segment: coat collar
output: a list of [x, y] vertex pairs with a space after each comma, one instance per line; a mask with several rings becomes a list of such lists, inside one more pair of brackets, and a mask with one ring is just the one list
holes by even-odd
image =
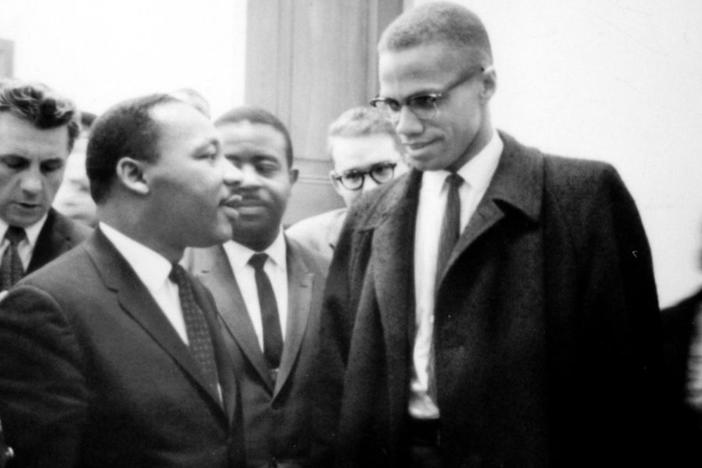
[[[539, 219], [541, 210], [543, 178], [543, 159], [537, 150], [524, 147], [508, 134], [500, 131], [499, 134], [504, 144], [499, 163], [489, 187], [478, 208], [487, 204], [496, 203], [508, 209], [512, 208], [536, 223]], [[359, 229], [363, 230], [374, 229], [390, 218], [402, 217], [411, 212], [416, 215], [416, 205], [421, 184], [421, 171], [412, 170], [405, 176], [397, 179], [379, 190], [379, 195], [373, 209], [369, 210], [369, 214], [362, 222]]]

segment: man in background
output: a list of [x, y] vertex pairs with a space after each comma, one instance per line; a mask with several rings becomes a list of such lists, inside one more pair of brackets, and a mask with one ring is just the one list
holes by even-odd
[[209, 246], [230, 239], [239, 197], [233, 193], [242, 173], [223, 159], [218, 134], [209, 119], [193, 107], [167, 95], [158, 94], [121, 102], [95, 121], [87, 151], [87, 172], [99, 222], [94, 234], [80, 246], [21, 281], [0, 304], [0, 412], [8, 444], [14, 448], [16, 466], [120, 468], [126, 467], [175, 468], [208, 467], [231, 468], [243, 466], [244, 460], [239, 398], [232, 364], [221, 337], [215, 305], [210, 294], [177, 264], [187, 246]]
[[0, 235], [2, 239], [0, 246], [0, 290], [7, 290], [26, 274], [36, 270], [84, 240], [90, 232], [88, 228], [72, 221], [52, 208], [51, 204], [62, 181], [66, 162], [79, 132], [79, 114], [73, 103], [42, 84], [24, 82], [17, 80], [4, 80], [0, 86]]
[[308, 247], [319, 252], [330, 261], [348, 209], [359, 196], [405, 172], [407, 168], [402, 159], [402, 148], [392, 123], [379, 111], [371, 107], [355, 107], [344, 112], [330, 125], [328, 133], [327, 151], [334, 167], [329, 176], [334, 189], [344, 200], [345, 207], [317, 215], [297, 222], [287, 230], [287, 235]]
[[363, 196], [350, 210], [331, 264], [322, 314], [317, 413], [314, 419], [321, 451], [331, 448], [340, 467], [537, 467], [656, 466], [660, 439], [660, 322], [649, 246], [635, 204], [614, 168], [605, 163], [550, 156], [522, 145], [493, 126], [489, 106], [498, 84], [488, 35], [481, 20], [468, 9], [451, 2], [429, 2], [403, 13], [386, 28], [379, 42], [379, 96], [370, 101], [393, 121], [413, 171]]
[[293, 149], [287, 129], [275, 116], [260, 108], [240, 107], [227, 112], [215, 122], [222, 138], [225, 157], [243, 173], [243, 180], [237, 192], [242, 197], [231, 240], [222, 245], [205, 249], [192, 249], [186, 256], [186, 265], [212, 291], [223, 321], [226, 341], [241, 390], [248, 464], [250, 468], [267, 467], [300, 467], [309, 465], [311, 407], [315, 396], [309, 389], [314, 354], [318, 346], [319, 315], [326, 271], [329, 265], [321, 256], [283, 235], [281, 221], [298, 174], [293, 167]]

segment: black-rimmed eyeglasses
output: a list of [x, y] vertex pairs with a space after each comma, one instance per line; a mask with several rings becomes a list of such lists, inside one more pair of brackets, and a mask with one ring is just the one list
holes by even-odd
[[402, 108], [404, 105], [410, 110], [415, 117], [421, 120], [431, 120], [437, 117], [439, 110], [439, 106], [440, 102], [448, 97], [450, 91], [454, 88], [473, 78], [476, 74], [488, 71], [491, 67], [486, 68], [481, 66], [479, 69], [462, 76], [456, 81], [446, 86], [442, 91], [421, 93], [408, 97], [402, 102], [392, 98], [381, 97], [379, 96], [374, 98], [370, 101], [370, 105], [382, 112], [392, 123], [398, 123]]
[[392, 162], [384, 162], [372, 165], [366, 170], [361, 170], [353, 169], [345, 171], [340, 174], [332, 173], [332, 178], [340, 183], [344, 187], [349, 190], [356, 191], [362, 189], [365, 181], [366, 176], [370, 176], [372, 180], [378, 184], [382, 184], [393, 178], [395, 168], [398, 163]]

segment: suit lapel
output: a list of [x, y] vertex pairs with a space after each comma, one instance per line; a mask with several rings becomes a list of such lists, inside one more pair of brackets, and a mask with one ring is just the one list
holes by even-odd
[[534, 222], [538, 220], [541, 207], [541, 197], [543, 186], [543, 172], [542, 161], [526, 154], [515, 140], [504, 133], [500, 133], [504, 146], [498, 166], [487, 190], [466, 227], [459, 238], [454, 249], [451, 254], [439, 281], [443, 279], [455, 262], [473, 243], [487, 232], [508, 214], [511, 208], [522, 214], [527, 218]]
[[237, 344], [271, 392], [274, 391], [268, 368], [259, 345], [254, 328], [249, 315], [239, 287], [222, 246], [217, 246], [206, 249], [198, 249], [197, 255], [199, 258], [195, 273], [210, 290], [216, 299], [219, 311], [227, 331]]
[[29, 264], [27, 269], [27, 273], [32, 272], [50, 261], [61, 251], [65, 249], [65, 244], [70, 241], [69, 235], [66, 231], [66, 227], [60, 220], [56, 211], [50, 209], [46, 220], [40, 232]]
[[94, 261], [103, 281], [109, 289], [114, 291], [123, 310], [135, 320], [184, 371], [215, 403], [221, 409], [219, 397], [207, 383], [188, 349], [151, 295], [143, 284], [138, 278], [131, 267], [98, 228], [86, 246], [86, 250]]
[[284, 349], [275, 385], [274, 395], [277, 395], [290, 375], [300, 350], [307, 325], [310, 312], [312, 287], [313, 289], [314, 274], [310, 272], [297, 252], [286, 241], [286, 253], [288, 288], [288, 310]]

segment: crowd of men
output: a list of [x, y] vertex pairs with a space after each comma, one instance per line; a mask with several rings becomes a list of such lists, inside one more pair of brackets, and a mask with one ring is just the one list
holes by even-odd
[[[366, 106], [346, 110], [329, 127], [330, 182], [346, 206], [284, 228], [282, 219], [298, 176], [290, 134], [278, 117], [261, 108], [241, 105], [211, 120], [208, 105], [190, 89], [123, 100], [98, 117], [83, 118], [72, 102], [45, 86], [16, 80], [0, 81], [0, 460], [0, 467], [282, 467], [512, 467], [699, 466], [702, 449], [702, 312], [699, 298], [680, 304], [662, 328], [649, 246], [635, 203], [614, 168], [610, 164], [542, 154], [494, 127], [489, 109], [498, 81], [487, 32], [476, 14], [453, 3], [433, 2], [407, 10], [385, 29], [378, 44], [379, 94]], [[88, 183], [77, 178], [75, 191], [52, 204], [80, 140]]]

